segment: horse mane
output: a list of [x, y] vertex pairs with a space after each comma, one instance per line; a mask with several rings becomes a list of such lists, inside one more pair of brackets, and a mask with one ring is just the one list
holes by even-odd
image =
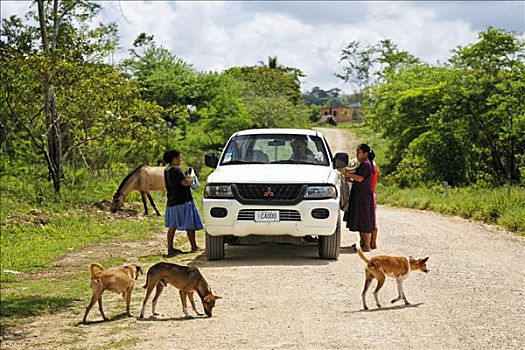
[[141, 164], [127, 175], [122, 181], [119, 186], [113, 197], [115, 197], [119, 196], [121, 191], [126, 183], [130, 178], [130, 177], [146, 165], [147, 164]]

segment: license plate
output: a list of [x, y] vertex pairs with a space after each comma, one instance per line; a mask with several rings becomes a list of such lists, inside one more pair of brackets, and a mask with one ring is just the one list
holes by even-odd
[[279, 220], [279, 211], [256, 211], [255, 214], [255, 221], [258, 222], [278, 222]]

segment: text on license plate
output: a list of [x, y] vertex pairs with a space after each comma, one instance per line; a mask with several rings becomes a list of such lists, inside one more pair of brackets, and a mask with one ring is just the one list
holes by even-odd
[[255, 221], [258, 222], [278, 222], [279, 220], [279, 211], [256, 211], [255, 214]]

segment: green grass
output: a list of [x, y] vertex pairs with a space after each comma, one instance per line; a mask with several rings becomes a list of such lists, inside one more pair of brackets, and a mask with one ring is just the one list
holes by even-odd
[[525, 189], [518, 187], [504, 187], [493, 189], [480, 189], [469, 187], [449, 189], [448, 195], [442, 187], [401, 189], [396, 186], [379, 184], [376, 190], [380, 204], [434, 211], [444, 214], [458, 216], [500, 226], [521, 236], [525, 236]]
[[114, 240], [125, 241], [134, 241], [147, 238], [154, 231], [158, 231], [164, 229], [159, 219], [115, 221], [102, 220], [96, 217], [82, 215], [80, 216], [59, 216], [51, 219], [49, 223], [41, 227], [28, 225], [17, 225], [4, 229], [0, 238], [2, 270], [6, 269], [24, 272], [29, 272], [52, 266], [52, 261], [67, 252], [83, 248], [102, 241]]
[[[26, 182], [15, 176], [4, 175], [1, 179], [1, 204], [2, 234], [0, 235], [1, 263], [2, 272], [0, 276], [2, 282], [17, 280], [13, 274], [6, 274], [2, 270], [12, 270], [24, 272], [33, 272], [52, 266], [52, 261], [65, 253], [84, 248], [90, 245], [110, 240], [125, 241], [145, 240], [152, 232], [164, 231], [163, 217], [158, 218], [150, 215], [147, 219], [141, 218], [117, 218], [108, 211], [93, 210], [93, 205], [103, 200], [110, 200], [122, 176], [111, 178], [104, 177], [88, 179], [82, 172], [77, 178], [65, 182], [60, 198], [54, 194], [50, 183], [45, 179], [31, 179]], [[134, 201], [139, 213], [143, 211], [139, 193], [135, 191], [126, 198], [127, 207]], [[151, 192], [162, 215], [165, 205], [165, 194], [158, 192]], [[201, 209], [203, 192], [202, 187], [196, 191], [192, 191], [196, 205]]]
[[[68, 311], [80, 315], [87, 304], [89, 300], [91, 293], [89, 286], [90, 273], [86, 267], [81, 271], [61, 275], [51, 278], [45, 278], [33, 281], [18, 281], [14, 283], [7, 283], [8, 291], [2, 290], [1, 306], [0, 310], [2, 334], [19, 323], [33, 316], [52, 313]], [[117, 257], [101, 260], [102, 266], [116, 266], [121, 265], [125, 262], [124, 258]]]
[[[1, 229], [0, 241], [1, 257], [1, 298], [0, 302], [1, 330], [2, 334], [8, 329], [34, 316], [68, 310], [75, 314], [82, 313], [90, 294], [88, 269], [84, 266], [65, 272], [56, 271], [47, 277], [45, 270], [55, 266], [56, 259], [87, 247], [105, 242], [116, 242], [146, 240], [155, 232], [164, 231], [164, 217], [134, 217], [116, 216], [105, 210], [98, 210], [92, 205], [104, 201], [109, 201], [124, 175], [106, 176], [88, 176], [80, 171], [64, 182], [60, 198], [54, 194], [51, 184], [43, 177], [30, 178], [4, 174], [0, 177], [1, 203], [0, 209]], [[135, 192], [126, 198], [126, 206], [135, 208], [141, 215], [143, 210], [139, 194]], [[145, 268], [163, 259], [159, 254], [138, 258], [138, 262]], [[152, 192], [159, 211], [163, 212], [166, 200], [164, 193]], [[99, 261], [105, 266], [116, 266], [121, 265], [126, 261], [121, 257], [108, 258]], [[197, 206], [201, 209], [203, 188], [192, 192]], [[176, 244], [183, 249], [189, 249], [188, 239], [184, 236], [177, 238]], [[196, 254], [187, 254], [183, 256], [170, 259], [184, 264], [187, 260], [195, 258]], [[36, 273], [36, 279], [26, 274], [19, 275], [5, 272], [5, 270]], [[202, 242], [204, 232], [199, 231], [196, 238]]]

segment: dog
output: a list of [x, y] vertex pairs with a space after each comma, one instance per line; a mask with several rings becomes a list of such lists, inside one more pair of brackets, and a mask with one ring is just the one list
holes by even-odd
[[[101, 265], [97, 263], [90, 264], [92, 297], [90, 302], [86, 309], [83, 321], [85, 325], [88, 314], [95, 303], [98, 301], [99, 310], [105, 322], [108, 320], [103, 311], [102, 302], [102, 293], [106, 290], [121, 294], [126, 302], [127, 315], [131, 317], [130, 310], [131, 293], [134, 287], [134, 281], [137, 280], [139, 273], [142, 274], [141, 267], [135, 264], [131, 264], [126, 266], [106, 269]], [[97, 273], [96, 269], [100, 270]]]
[[365, 270], [365, 283], [362, 295], [363, 309], [368, 310], [366, 302], [366, 293], [373, 279], [377, 279], [377, 287], [373, 293], [378, 308], [382, 307], [381, 306], [378, 299], [378, 293], [384, 283], [387, 276], [396, 278], [398, 292], [398, 297], [390, 301], [392, 304], [402, 299], [406, 306], [410, 304], [406, 298], [403, 288], [403, 282], [408, 276], [411, 271], [419, 270], [428, 274], [429, 271], [426, 266], [429, 257], [418, 259], [411, 257], [383, 256], [375, 256], [368, 260], [359, 247], [357, 249], [359, 257], [367, 264]]
[[164, 288], [168, 283], [179, 289], [180, 296], [184, 313], [186, 318], [192, 318], [189, 313], [189, 309], [187, 306], [187, 298], [189, 299], [193, 310], [197, 315], [203, 315], [197, 311], [193, 297], [195, 291], [201, 299], [205, 313], [208, 317], [212, 317], [212, 311], [215, 305], [215, 301], [222, 298], [213, 294], [206, 281], [198, 269], [194, 267], [181, 266], [176, 264], [164, 262], [160, 262], [152, 266], [148, 271], [145, 285], [142, 287], [146, 289], [146, 294], [140, 315], [140, 319], [144, 317], [145, 309], [148, 300], [154, 288], [156, 288], [156, 292], [152, 302], [152, 315], [158, 315], [155, 311], [157, 301], [161, 294]]

